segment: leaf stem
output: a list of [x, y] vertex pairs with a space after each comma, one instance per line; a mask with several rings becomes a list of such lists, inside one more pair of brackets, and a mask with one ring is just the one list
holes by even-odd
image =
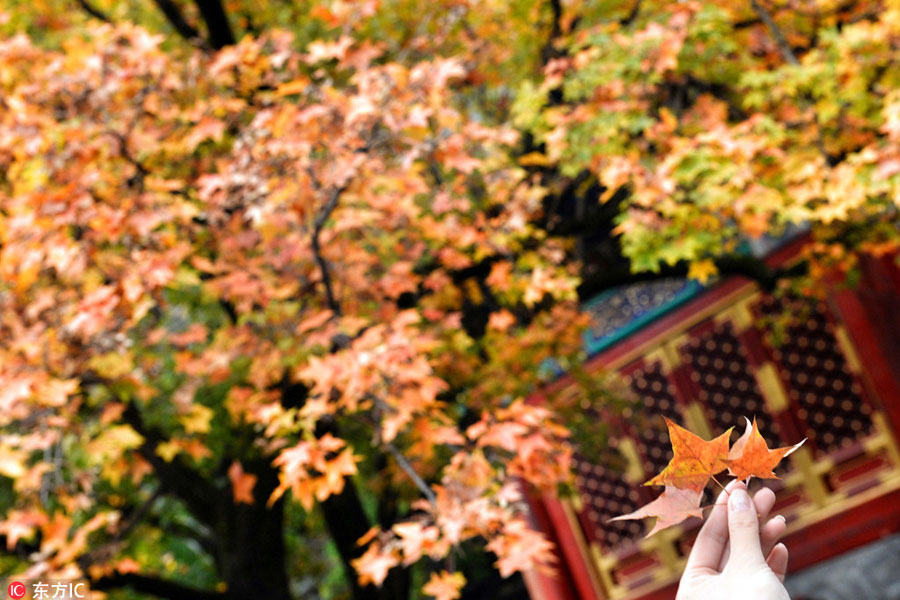
[[715, 482], [726, 494], [726, 495], [730, 496], [730, 493], [726, 488], [715, 476], [716, 475], [710, 475], [710, 477], [714, 483]]

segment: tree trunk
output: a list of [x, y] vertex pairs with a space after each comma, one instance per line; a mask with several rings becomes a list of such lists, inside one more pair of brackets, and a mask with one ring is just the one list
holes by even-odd
[[235, 43], [235, 39], [225, 11], [220, 0], [194, 0], [207, 27], [208, 37], [209, 44], [216, 50]]
[[370, 585], [364, 587], [359, 585], [355, 571], [351, 564], [352, 560], [362, 555], [366, 548], [358, 546], [357, 541], [373, 526], [363, 509], [355, 485], [351, 480], [347, 479], [341, 494], [331, 496], [320, 504], [330, 534], [340, 554], [347, 580], [351, 587], [354, 600], [408, 600], [410, 584], [408, 570], [399, 567], [392, 569], [380, 589]]
[[216, 560], [220, 575], [227, 583], [229, 600], [290, 600], [289, 584], [287, 579], [284, 534], [284, 500], [277, 501], [271, 508], [267, 507], [268, 498], [278, 483], [277, 473], [265, 458], [243, 465], [247, 472], [252, 473], [258, 477], [254, 490], [254, 504], [234, 503], [229, 487], [219, 504], [221, 514], [218, 523], [219, 553]]

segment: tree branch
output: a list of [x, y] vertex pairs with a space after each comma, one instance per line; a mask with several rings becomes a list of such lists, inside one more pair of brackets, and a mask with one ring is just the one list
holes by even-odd
[[751, 0], [751, 6], [769, 30], [776, 43], [779, 50], [785, 60], [792, 65], [799, 65], [799, 61], [790, 46], [781, 30], [775, 22], [773, 18], [766, 8], [761, 5], [758, 0]]
[[115, 139], [119, 145], [119, 154], [123, 159], [134, 167], [136, 171], [134, 176], [129, 179], [129, 185], [136, 185], [140, 191], [144, 191], [145, 179], [149, 174], [149, 170], [137, 159], [132, 155], [128, 147], [128, 137], [130, 133], [131, 127], [129, 127], [129, 131], [124, 134], [114, 130], [109, 130], [106, 133]]
[[639, 14], [642, 0], [635, 0], [629, 13], [619, 21], [620, 25], [626, 26], [634, 22], [638, 15]]
[[162, 485], [183, 500], [197, 519], [205, 523], [213, 523], [216, 518], [216, 499], [220, 497], [220, 492], [201, 475], [177, 457], [170, 462], [166, 462], [156, 452], [157, 445], [167, 439], [160, 431], [145, 424], [139, 410], [132, 403], [128, 403], [123, 413], [123, 419], [145, 439], [137, 451], [151, 464]]
[[202, 39], [199, 31], [186, 20], [182, 14], [178, 6], [171, 0], [154, 0], [157, 7], [161, 10], [168, 21], [174, 28], [179, 35], [190, 42], [201, 43]]
[[220, 0], [194, 0], [207, 27], [209, 43], [214, 49], [218, 50], [224, 47], [235, 43], [235, 38], [230, 25], [225, 11]]
[[93, 17], [99, 20], [103, 21], [107, 23], [112, 23], [111, 19], [103, 12], [95, 7], [86, 0], [76, 0], [77, 4], [88, 14]]
[[200, 531], [184, 523], [177, 521], [172, 521], [162, 524], [157, 518], [153, 517], [150, 521], [151, 524], [169, 535], [194, 541], [211, 557], [216, 558], [219, 550], [218, 544], [215, 538]]
[[565, 53], [556, 48], [555, 42], [562, 34], [562, 26], [563, 8], [561, 0], [550, 0], [550, 6], [552, 14], [552, 27], [547, 40], [541, 50], [542, 64], [546, 64], [551, 60], [559, 57]]
[[[330, 195], [323, 209], [315, 218], [312, 239], [312, 248], [316, 262], [321, 272], [322, 280], [325, 289], [328, 306], [336, 316], [341, 316], [342, 312], [340, 304], [335, 296], [327, 263], [321, 253], [320, 236], [326, 222], [336, 208], [341, 194], [348, 186], [344, 185], [331, 191]], [[309, 173], [313, 186], [317, 190], [322, 189], [310, 168]]]
[[415, 470], [403, 454], [391, 442], [383, 444], [395, 459], [400, 467], [410, 478], [417, 487], [431, 504], [436, 504], [436, 497], [434, 493], [426, 483]]
[[108, 576], [92, 582], [92, 589], [99, 591], [104, 591], [126, 587], [138, 592], [149, 594], [170, 600], [224, 600], [228, 599], [227, 593], [200, 589], [175, 582], [154, 577], [135, 573], [127, 573]]
[[[786, 39], [783, 33], [769, 12], [756, 0], [751, 0], [751, 5], [768, 29], [785, 61], [794, 66], [801, 64]], [[816, 138], [815, 145], [819, 152], [830, 166], [834, 166], [843, 160], [842, 156], [831, 155], [826, 149], [821, 126], [818, 119], [818, 115], [814, 110], [814, 122]], [[807, 92], [803, 97], [812, 104], [812, 99]]]

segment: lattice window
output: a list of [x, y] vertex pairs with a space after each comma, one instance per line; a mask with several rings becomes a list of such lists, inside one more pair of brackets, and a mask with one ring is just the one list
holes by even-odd
[[634, 511], [645, 502], [636, 486], [627, 483], [620, 472], [609, 470], [600, 465], [593, 464], [579, 456], [575, 457], [575, 481], [578, 488], [583, 509], [580, 515], [585, 532], [591, 539], [607, 549], [615, 548], [625, 543], [640, 539], [645, 533], [644, 524], [640, 521], [619, 521], [607, 523], [610, 518]]
[[663, 416], [681, 423], [682, 417], [678, 409], [674, 388], [658, 361], [648, 365], [643, 364], [625, 370], [628, 374], [625, 379], [638, 399], [640, 410], [650, 419], [646, 426], [640, 426], [636, 434], [639, 449], [642, 455], [644, 472], [651, 475], [662, 470], [672, 458], [672, 452]]
[[770, 446], [781, 445], [777, 424], [765, 413], [765, 402], [747, 359], [747, 352], [736, 335], [730, 323], [724, 322], [705, 328], [692, 337], [680, 350], [682, 357], [693, 368], [690, 377], [699, 389], [699, 400], [706, 406], [706, 416], [715, 431], [723, 431], [734, 425], [739, 432], [743, 430], [743, 417], [758, 418], [761, 433]]
[[[796, 408], [795, 413], [805, 432], [819, 453], [828, 453], [847, 446], [872, 433], [871, 406], [864, 400], [862, 387], [851, 370], [836, 339], [834, 326], [827, 317], [827, 308], [822, 302], [811, 309], [794, 303], [788, 306], [797, 316], [785, 330], [781, 343], [773, 346], [772, 354], [790, 388], [789, 395]], [[774, 316], [785, 310], [772, 296], [765, 296], [759, 306], [763, 315]]]

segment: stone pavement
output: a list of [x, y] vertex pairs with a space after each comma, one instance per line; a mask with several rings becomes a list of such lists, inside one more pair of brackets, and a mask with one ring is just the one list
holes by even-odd
[[786, 585], [793, 600], [900, 600], [900, 534], [896, 534], [795, 574], [789, 574]]

